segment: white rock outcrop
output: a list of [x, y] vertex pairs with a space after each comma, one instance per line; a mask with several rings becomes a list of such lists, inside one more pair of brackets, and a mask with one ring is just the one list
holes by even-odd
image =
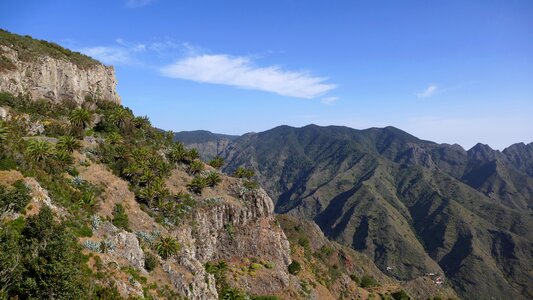
[[82, 103], [87, 95], [111, 101], [119, 104], [121, 100], [116, 90], [117, 81], [115, 75], [114, 68], [106, 66], [102, 64], [97, 64], [86, 69], [81, 69], [73, 63], [66, 60], [58, 59], [46, 56], [42, 56], [31, 62], [26, 62], [19, 59], [18, 54], [14, 49], [6, 46], [0, 46], [0, 52], [16, 66], [16, 68], [0, 72], [0, 91], [8, 92], [15, 95], [22, 94], [29, 94], [32, 99], [39, 99], [43, 98], [58, 102], [69, 100], [73, 100], [78, 103]]

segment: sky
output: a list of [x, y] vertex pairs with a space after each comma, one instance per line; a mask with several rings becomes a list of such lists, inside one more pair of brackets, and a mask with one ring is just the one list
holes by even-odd
[[420, 138], [442, 143], [459, 144], [467, 149], [480, 142], [499, 150], [518, 142], [533, 143], [533, 1], [455, 0], [444, 1], [378, 0], [356, 1], [272, 0], [268, 1], [198, 0], [35, 1], [1, 0], [0, 5], [0, 27], [11, 32], [51, 41], [91, 56], [115, 67], [121, 101], [138, 115], [148, 115], [154, 126], [175, 131], [203, 129], [219, 133], [234, 134], [264, 131], [280, 125], [303, 126], [308, 124], [349, 126], [358, 129], [373, 127], [395, 126]]

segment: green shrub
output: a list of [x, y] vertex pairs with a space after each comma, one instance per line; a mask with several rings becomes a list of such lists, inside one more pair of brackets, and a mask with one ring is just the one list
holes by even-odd
[[220, 169], [224, 164], [224, 160], [221, 157], [217, 156], [208, 162], [209, 165], [216, 169]]
[[127, 214], [125, 211], [124, 207], [120, 204], [116, 204], [113, 211], [113, 217], [112, 222], [116, 227], [121, 228], [125, 230], [129, 230], [129, 219]]
[[2, 185], [0, 185], [0, 212], [8, 209], [12, 209], [16, 212], [21, 212], [24, 208], [30, 201], [31, 197], [29, 193], [29, 189], [25, 186], [23, 182], [20, 180], [14, 183], [13, 187], [9, 188]]
[[395, 292], [391, 294], [394, 300], [410, 300], [411, 298], [404, 290], [400, 290], [400, 291]]
[[205, 177], [206, 182], [207, 186], [213, 187], [219, 184], [222, 180], [222, 179], [219, 173], [215, 171], [210, 171]]
[[366, 288], [378, 286], [379, 284], [379, 282], [371, 276], [365, 275], [361, 278], [360, 286], [363, 288]]
[[187, 185], [187, 189], [192, 192], [197, 194], [201, 194], [202, 191], [207, 185], [206, 179], [203, 177], [197, 176], [192, 179], [192, 181], [188, 184]]
[[149, 272], [150, 272], [156, 268], [158, 264], [158, 260], [156, 256], [155, 256], [149, 252], [147, 252], [145, 256], [145, 269]]
[[294, 275], [298, 274], [301, 270], [301, 266], [299, 262], [294, 260], [291, 264], [289, 264], [288, 268], [288, 272], [293, 275]]
[[251, 179], [255, 174], [255, 173], [253, 170], [244, 168], [243, 167], [239, 167], [234, 171], [233, 175], [234, 177], [241, 178]]

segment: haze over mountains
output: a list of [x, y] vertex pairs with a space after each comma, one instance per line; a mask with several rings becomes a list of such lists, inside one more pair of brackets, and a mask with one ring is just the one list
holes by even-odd
[[274, 200], [276, 213], [289, 214], [314, 220], [328, 237], [370, 255], [382, 270], [400, 279], [407, 279], [429, 272], [444, 272], [460, 296], [469, 299], [511, 298], [526, 299], [533, 296], [533, 187], [533, 143], [512, 145], [502, 151], [493, 150], [488, 145], [478, 144], [467, 151], [458, 145], [439, 144], [419, 139], [394, 127], [376, 128], [357, 130], [345, 127], [309, 125], [301, 128], [282, 126], [263, 132], [246, 134], [238, 138], [212, 135], [210, 140], [201, 139], [196, 132], [178, 133], [177, 138], [200, 149], [205, 157], [220, 156], [226, 160], [225, 172], [231, 173], [240, 165], [256, 170], [256, 178]]

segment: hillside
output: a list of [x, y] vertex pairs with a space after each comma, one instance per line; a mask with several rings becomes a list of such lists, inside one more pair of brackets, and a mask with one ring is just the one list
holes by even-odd
[[533, 265], [533, 178], [531, 172], [531, 156], [533, 144], [516, 144], [500, 152], [480, 143], [467, 151], [457, 145], [438, 144], [422, 140], [393, 127], [359, 130], [336, 126], [322, 127], [310, 125], [302, 128], [281, 126], [265, 132], [245, 135], [235, 140], [217, 154], [226, 160], [225, 171], [230, 174], [240, 166], [253, 169], [258, 180], [275, 202], [276, 212], [301, 217], [315, 222], [329, 238], [371, 256], [383, 272], [400, 279], [407, 280], [429, 273], [443, 273], [462, 298], [498, 298], [528, 299], [532, 297], [533, 276], [531, 272]]
[[[216, 168], [201, 161], [197, 150], [174, 141], [174, 134], [154, 128], [147, 117], [134, 116], [131, 110], [97, 93], [78, 101], [72, 98], [32, 98], [33, 93], [14, 95], [7, 90], [0, 91], [0, 298], [21, 299], [307, 299], [311, 296], [321, 299], [409, 299], [408, 293], [418, 297], [456, 297], [451, 287], [437, 285], [434, 278], [425, 277], [414, 281], [401, 282], [382, 273], [369, 258], [328, 240], [316, 229], [312, 232], [294, 233], [295, 228], [309, 225], [296, 220], [275, 217], [273, 200], [256, 182], [246, 178], [226, 176]], [[55, 58], [74, 65], [70, 58], [89, 60], [58, 46], [15, 36], [9, 47], [19, 53], [29, 45], [38, 49], [33, 60], [23, 62], [37, 65]], [[45, 64], [52, 72], [61, 73], [63, 64]], [[4, 78], [0, 76], [0, 88], [5, 88]], [[74, 87], [74, 95], [86, 93]], [[323, 257], [324, 253], [335, 254], [331, 258]], [[30, 90], [38, 87], [29, 81]], [[91, 71], [80, 67], [76, 72]]]

